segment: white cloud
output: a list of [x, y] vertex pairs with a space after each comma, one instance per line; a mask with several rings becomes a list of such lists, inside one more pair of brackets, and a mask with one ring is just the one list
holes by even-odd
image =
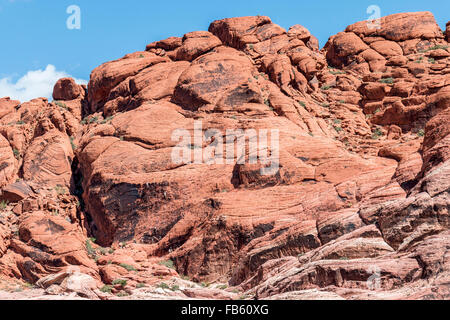
[[[44, 70], [40, 70], [30, 71], [25, 75], [19, 79], [18, 79], [16, 83], [12, 82], [10, 77], [0, 79], [0, 97], [11, 97], [11, 99], [18, 100], [22, 102], [25, 102], [38, 97], [45, 97], [51, 100], [52, 96], [53, 88], [58, 79], [65, 77], [70, 77], [70, 75], [63, 71], [57, 71], [55, 66], [49, 64]], [[74, 79], [79, 84], [87, 84], [87, 81], [80, 79]]]

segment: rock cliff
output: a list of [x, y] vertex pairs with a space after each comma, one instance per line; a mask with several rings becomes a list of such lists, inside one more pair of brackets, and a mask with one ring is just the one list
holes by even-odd
[[[69, 294], [91, 299], [147, 298], [278, 299], [450, 299], [450, 243], [449, 218], [450, 194], [450, 66], [449, 23], [444, 33], [429, 12], [395, 14], [381, 19], [379, 28], [372, 28], [365, 22], [357, 22], [331, 38], [321, 51], [317, 39], [300, 24], [285, 30], [266, 17], [242, 17], [214, 21], [207, 31], [198, 31], [152, 43], [144, 50], [101, 65], [92, 72], [88, 87], [78, 85], [70, 78], [61, 79], [55, 86], [52, 103], [41, 97], [25, 103], [0, 98], [0, 290], [24, 292], [0, 293], [0, 297], [44, 297]], [[189, 161], [181, 164], [173, 162], [174, 131], [181, 128], [191, 133], [200, 121], [202, 133], [219, 129], [226, 144], [234, 143], [227, 130], [276, 130], [279, 135], [279, 167], [273, 175], [261, 174], [266, 164], [231, 161], [211, 164]], [[189, 150], [206, 152], [217, 146], [212, 139], [190, 144]], [[247, 159], [252, 155], [248, 147], [242, 156]]]

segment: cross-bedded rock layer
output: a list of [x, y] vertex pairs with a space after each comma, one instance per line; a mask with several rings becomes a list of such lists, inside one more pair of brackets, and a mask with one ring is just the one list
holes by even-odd
[[[235, 290], [260, 298], [283, 299], [449, 298], [449, 154], [450, 54], [447, 31], [443, 33], [429, 12], [395, 14], [381, 19], [379, 29], [369, 28], [367, 22], [358, 22], [330, 39], [322, 50], [308, 30], [298, 24], [287, 31], [265, 17], [232, 18], [213, 22], [208, 31], [194, 32], [149, 44], [145, 51], [133, 53], [94, 69], [88, 87], [78, 85], [71, 79], [61, 79], [55, 86], [53, 103], [41, 98], [23, 103], [6, 98], [0, 99], [0, 185], [3, 189], [0, 222], [0, 274], [38, 284], [50, 295], [72, 290], [86, 298], [112, 298], [109, 292], [143, 298], [173, 297], [236, 298]], [[217, 129], [225, 134], [230, 129], [279, 130], [279, 170], [272, 176], [261, 175], [262, 164], [240, 164], [236, 159], [227, 164], [174, 163], [172, 133], [179, 128], [193, 132], [195, 121], [202, 121], [202, 130]], [[183, 276], [196, 282], [227, 283], [235, 288], [206, 289], [179, 278]], [[69, 281], [73, 266], [88, 285], [74, 290]], [[173, 292], [160, 285], [161, 277], [174, 280]], [[209, 141], [191, 147], [205, 151], [213, 145]], [[132, 288], [159, 285], [156, 291]]]

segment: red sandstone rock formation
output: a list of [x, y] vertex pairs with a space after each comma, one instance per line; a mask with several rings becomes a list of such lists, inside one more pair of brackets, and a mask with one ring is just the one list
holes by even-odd
[[[114, 294], [143, 298], [236, 298], [236, 289], [250, 296], [272, 299], [394, 299], [449, 298], [450, 257], [447, 251], [449, 241], [450, 121], [450, 57], [448, 25], [445, 37], [430, 12], [396, 14], [382, 19], [380, 29], [369, 29], [363, 21], [332, 37], [320, 52], [317, 39], [299, 24], [286, 31], [266, 17], [231, 18], [213, 22], [208, 30], [151, 43], [144, 50], [101, 65], [92, 72], [88, 87], [78, 85], [71, 79], [60, 79], [55, 86], [52, 104], [42, 98], [23, 103], [0, 98], [0, 245], [0, 275], [7, 279], [21, 279], [43, 288], [31, 296], [56, 295], [68, 290], [86, 298], [114, 299]], [[195, 121], [202, 121], [202, 131], [210, 129], [279, 129], [279, 170], [272, 176], [261, 175], [262, 164], [222, 164], [174, 163], [172, 133], [177, 129], [193, 130]], [[233, 289], [222, 286], [203, 288], [185, 279], [197, 282], [228, 283]], [[212, 142], [191, 146], [206, 152]], [[84, 286], [72, 287], [73, 280], [84, 282]], [[138, 289], [144, 286], [153, 288], [151, 292]]]

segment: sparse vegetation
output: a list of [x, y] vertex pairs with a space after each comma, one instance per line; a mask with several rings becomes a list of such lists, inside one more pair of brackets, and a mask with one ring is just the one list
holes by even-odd
[[229, 287], [226, 285], [219, 285], [218, 284], [217, 289], [224, 290], [225, 290]]
[[107, 293], [111, 293], [113, 288], [113, 287], [109, 285], [107, 285], [103, 286], [100, 290], [102, 292]]
[[112, 284], [112, 285], [117, 286], [115, 285], [120, 285], [121, 287], [125, 287], [127, 284], [127, 280], [121, 279], [117, 279], [113, 281]]
[[114, 119], [114, 116], [110, 116], [101, 121], [101, 124], [106, 124], [110, 122]]
[[146, 287], [146, 284], [142, 283], [138, 283], [136, 286], [137, 290], [138, 289]]
[[334, 126], [334, 130], [335, 129], [337, 133], [339, 133], [343, 131], [342, 127], [338, 126]]
[[106, 255], [108, 251], [108, 249], [106, 248], [99, 248], [99, 250], [98, 250], [101, 255]]
[[136, 271], [136, 270], [133, 266], [123, 263], [121, 263], [120, 266], [128, 271]]
[[24, 285], [25, 288], [30, 289], [34, 288], [34, 285], [30, 283], [26, 282]]
[[63, 186], [59, 185], [58, 185], [54, 188], [58, 195], [64, 195], [68, 192], [67, 191]]
[[371, 139], [376, 140], [383, 136], [383, 132], [378, 128], [373, 132], [372, 137], [373, 138]]
[[334, 69], [330, 69], [332, 70], [329, 70], [329, 73], [333, 75], [337, 75], [346, 74], [346, 72], [344, 71]]
[[434, 64], [436, 63], [435, 59], [430, 57], [428, 60], [429, 63]]
[[418, 131], [417, 135], [420, 137], [424, 137], [425, 135], [425, 131], [422, 129]]
[[58, 195], [65, 195], [66, 193], [66, 192], [65, 188], [59, 185], [58, 185], [54, 188]]
[[86, 239], [86, 240], [85, 244], [88, 255], [90, 257], [93, 259], [96, 259], [97, 257], [96, 250], [93, 248], [91, 239]]
[[94, 123], [98, 123], [99, 120], [97, 116], [96, 116], [89, 118], [88, 123], [90, 124]]
[[171, 260], [165, 260], [167, 261], [162, 261], [158, 263], [161, 265], [166, 266], [166, 267], [171, 269], [175, 269], [174, 262]]
[[20, 160], [21, 156], [21, 154], [19, 150], [14, 148], [13, 151], [14, 157], [18, 160]]
[[8, 205], [8, 201], [4, 200], [3, 199], [0, 203], [0, 210], [2, 211], [6, 210], [6, 209]]
[[424, 52], [427, 52], [441, 49], [446, 50], [450, 47], [449, 46], [441, 45], [437, 45], [433, 46], [425, 50]]
[[306, 103], [302, 101], [299, 102], [300, 106], [301, 106], [305, 108], [306, 107]]
[[89, 116], [85, 118], [81, 121], [82, 126], [83, 125], [95, 123], [98, 123], [99, 121], [98, 117], [97, 116], [89, 117]]
[[181, 288], [177, 285], [172, 285], [170, 288], [171, 291], [179, 291], [180, 289]]
[[332, 87], [329, 85], [324, 85], [321, 87], [321, 91], [322, 90], [326, 91], [330, 89]]
[[388, 78], [383, 78], [379, 80], [381, 83], [388, 84], [393, 84], [395, 82], [394, 78], [390, 77]]
[[74, 152], [77, 148], [77, 147], [74, 142], [74, 137], [70, 137], [70, 140], [71, 146]]
[[170, 289], [169, 285], [165, 284], [167, 283], [162, 282], [160, 283], [159, 283], [157, 287], [163, 289]]
[[66, 110], [68, 110], [68, 108], [66, 104], [62, 102], [58, 101], [55, 102], [55, 103], [57, 106]]

